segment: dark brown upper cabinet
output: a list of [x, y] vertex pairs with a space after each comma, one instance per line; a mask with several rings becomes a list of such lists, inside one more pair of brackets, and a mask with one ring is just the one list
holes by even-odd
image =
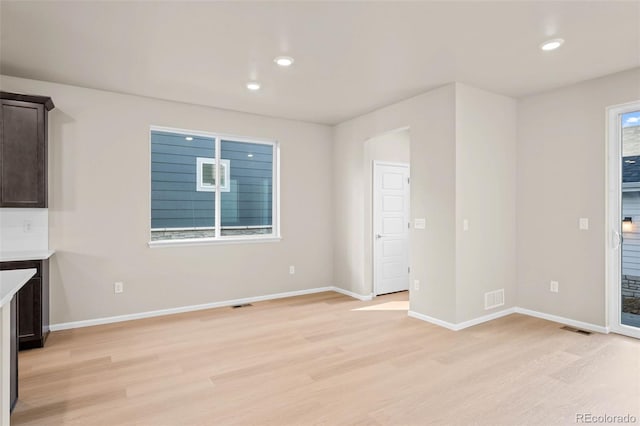
[[43, 208], [47, 207], [48, 192], [47, 187], [47, 114], [54, 106], [51, 98], [42, 96], [24, 95], [0, 91], [0, 207]]

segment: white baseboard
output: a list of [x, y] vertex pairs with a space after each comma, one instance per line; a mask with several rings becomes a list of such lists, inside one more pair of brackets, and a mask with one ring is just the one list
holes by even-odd
[[508, 308], [503, 310], [491, 313], [477, 318], [462, 322], [457, 324], [459, 330], [466, 328], [486, 322], [499, 318], [512, 314], [516, 312], [516, 307], [511, 307], [513, 308]]
[[555, 322], [567, 325], [575, 328], [601, 333], [608, 334], [610, 331], [609, 327], [601, 326], [589, 323], [574, 320], [567, 318], [545, 313], [540, 312], [518, 307], [514, 308], [516, 313], [522, 314]]
[[408, 311], [408, 316], [428, 322], [455, 331], [460, 330], [489, 321], [508, 315], [515, 313], [526, 315], [554, 322], [571, 326], [580, 329], [607, 334], [610, 332], [609, 327], [600, 326], [592, 324], [574, 320], [567, 318], [518, 307], [513, 307], [467, 321], [460, 323], [452, 323], [448, 322], [412, 311]]
[[413, 311], [409, 310], [408, 312], [408, 316], [414, 318], [436, 325], [455, 331], [457, 331], [456, 324], [451, 323]]
[[357, 299], [363, 301], [369, 301], [373, 299], [373, 295], [371, 294], [367, 295], [363, 295], [352, 292], [338, 287], [332, 287], [331, 290]]
[[455, 331], [457, 331], [476, 325], [502, 317], [516, 312], [516, 308], [510, 308], [503, 310], [486, 315], [470, 320], [459, 323], [452, 323], [412, 311], [408, 311], [408, 316], [428, 322]]
[[[50, 324], [50, 331], [56, 331], [93, 326], [154, 317], [236, 305], [324, 292], [332, 291], [363, 301], [369, 301], [373, 299], [373, 294], [362, 295], [334, 286], [323, 287], [252, 297], [196, 305], [192, 305], [137, 313], [71, 322], [54, 324]], [[518, 307], [514, 307], [499, 311], [470, 320], [459, 323], [451, 323], [413, 311], [408, 311], [408, 316], [414, 318], [456, 331], [460, 330], [505, 316], [514, 313], [522, 314], [564, 324], [577, 328], [606, 334], [610, 332], [609, 327], [605, 327]]]
[[276, 299], [330, 291], [334, 291], [335, 287], [330, 286], [324, 287], [294, 291], [274, 294], [238, 299], [196, 305], [192, 305], [137, 313], [72, 322], [53, 324], [50, 325], [50, 330], [55, 331], [78, 328], [107, 324], [159, 316], [189, 312], [208, 309], [238, 305]]

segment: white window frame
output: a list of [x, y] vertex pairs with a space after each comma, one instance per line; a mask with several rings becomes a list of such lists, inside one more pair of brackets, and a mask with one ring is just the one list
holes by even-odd
[[[273, 148], [272, 162], [272, 234], [240, 235], [225, 236], [221, 235], [221, 192], [230, 191], [230, 164], [230, 160], [222, 160], [221, 163], [227, 162], [226, 169], [229, 175], [224, 177], [228, 187], [226, 191], [222, 187], [219, 191], [215, 191], [220, 182], [220, 167], [216, 167], [216, 187], [212, 190], [216, 192], [215, 215], [215, 237], [172, 240], [157, 240], [148, 242], [149, 248], [219, 244], [254, 243], [276, 242], [282, 239], [280, 229], [280, 147], [278, 141], [261, 138], [246, 137], [227, 134], [151, 125], [149, 133], [149, 159], [151, 163], [151, 132], [156, 131], [174, 133], [189, 136], [201, 136], [214, 139], [215, 143], [214, 151], [218, 156], [221, 151], [221, 141], [224, 140], [236, 142], [269, 145]], [[151, 167], [149, 167], [148, 189], [149, 197], [149, 223], [151, 223]], [[197, 182], [201, 182], [201, 176], [197, 176]], [[202, 173], [199, 164], [197, 172]], [[151, 231], [156, 230], [150, 228], [149, 236], [151, 236]]]
[[[203, 184], [203, 174], [202, 172], [204, 164], [211, 164], [215, 166], [217, 164], [218, 160], [214, 158], [204, 157], [197, 157], [196, 182], [196, 191], [201, 192], [215, 192], [218, 186], [221, 192], [230, 192], [230, 160], [224, 159], [219, 160], [223, 171], [224, 179], [224, 185], [217, 185], [211, 186]], [[218, 176], [218, 173], [216, 169], [216, 180]]]

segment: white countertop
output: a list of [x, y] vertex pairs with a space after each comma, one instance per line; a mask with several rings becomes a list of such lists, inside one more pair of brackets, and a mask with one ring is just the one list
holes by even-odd
[[47, 259], [52, 256], [55, 252], [55, 250], [31, 250], [27, 251], [0, 251], [0, 262], [18, 261], [39, 260], [43, 260]]
[[10, 302], [12, 298], [29, 279], [35, 275], [37, 270], [33, 268], [31, 269], [10, 270], [0, 271], [0, 307], [1, 307]]

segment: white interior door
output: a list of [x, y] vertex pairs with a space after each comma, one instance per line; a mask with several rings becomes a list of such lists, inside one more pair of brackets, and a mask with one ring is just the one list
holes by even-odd
[[409, 203], [410, 198], [409, 179], [409, 166], [405, 164], [374, 162], [373, 197], [373, 211], [374, 293], [378, 295], [407, 290], [409, 289]]

